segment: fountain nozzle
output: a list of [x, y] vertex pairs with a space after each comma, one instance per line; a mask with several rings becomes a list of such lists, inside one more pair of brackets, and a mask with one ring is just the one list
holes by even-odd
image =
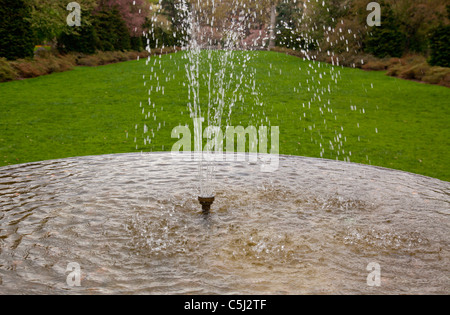
[[202, 207], [203, 212], [205, 213], [209, 213], [211, 206], [215, 200], [215, 198], [214, 196], [210, 197], [203, 197], [199, 196], [198, 199]]

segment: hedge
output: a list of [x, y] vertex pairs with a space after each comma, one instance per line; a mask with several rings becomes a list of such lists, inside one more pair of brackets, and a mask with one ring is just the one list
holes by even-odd
[[431, 55], [429, 61], [430, 64], [434, 66], [450, 67], [450, 25], [445, 26], [440, 26], [434, 30], [430, 35], [430, 45]]
[[30, 8], [24, 0], [0, 0], [0, 56], [10, 60], [21, 58], [32, 57], [33, 55], [35, 43], [34, 44], [33, 33], [31, 27], [31, 23], [27, 19], [31, 17], [31, 13]]

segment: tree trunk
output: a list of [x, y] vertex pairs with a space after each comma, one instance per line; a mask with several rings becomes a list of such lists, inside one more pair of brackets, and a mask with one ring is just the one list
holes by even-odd
[[276, 20], [276, 6], [274, 3], [271, 7], [270, 27], [269, 34], [269, 43], [268, 50], [270, 50], [275, 47], [275, 38]]

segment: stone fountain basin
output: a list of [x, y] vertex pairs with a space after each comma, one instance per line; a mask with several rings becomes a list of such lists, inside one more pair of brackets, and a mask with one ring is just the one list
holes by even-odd
[[[150, 154], [126, 154], [73, 158], [11, 166], [0, 168], [0, 293], [101, 294], [395, 294], [448, 294], [450, 285], [449, 235], [450, 219], [450, 183], [404, 172], [356, 164], [300, 157], [280, 156], [280, 167], [278, 173], [261, 173], [259, 165], [245, 162], [221, 162], [216, 173], [216, 199], [209, 215], [203, 215], [197, 199], [197, 166], [195, 162], [172, 157], [170, 153]], [[70, 271], [66, 268], [71, 262], [81, 266], [80, 287], [73, 287], [66, 281]], [[381, 267], [381, 286], [369, 286], [367, 265], [375, 263]]]

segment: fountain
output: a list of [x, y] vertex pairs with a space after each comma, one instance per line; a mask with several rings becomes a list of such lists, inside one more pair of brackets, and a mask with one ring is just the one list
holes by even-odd
[[[250, 118], [257, 131], [271, 125], [264, 113], [264, 95], [255, 78], [256, 70], [248, 66], [252, 57], [250, 49], [241, 40], [244, 24], [251, 21], [237, 19], [219, 27], [225, 36], [220, 52], [209, 48], [215, 44], [208, 38], [202, 38], [200, 29], [201, 6], [194, 10], [181, 0], [184, 28], [189, 39], [183, 51], [185, 63], [179, 66], [187, 80], [189, 119], [194, 122], [194, 132], [197, 136], [191, 158], [166, 152], [156, 153], [134, 153], [74, 158], [25, 164], [0, 168], [0, 293], [105, 294], [411, 294], [419, 293], [448, 294], [450, 183], [400, 171], [351, 163], [342, 128], [328, 126], [327, 121], [337, 120], [331, 99], [333, 83], [322, 86], [320, 81], [327, 75], [335, 85], [340, 78], [338, 65], [328, 68], [317, 62], [311, 52], [303, 51], [310, 62], [307, 69], [298, 70], [309, 74], [307, 86], [299, 86], [297, 93], [310, 92], [310, 101], [300, 105], [306, 110], [301, 118], [323, 155], [328, 150], [347, 162], [280, 155], [278, 168], [268, 176], [261, 171], [260, 154], [222, 152], [214, 146], [203, 147], [201, 122], [212, 128], [231, 127], [233, 110], [245, 106], [256, 115]], [[155, 133], [166, 121], [157, 121], [158, 97], [164, 97], [163, 81], [155, 70], [151, 75], [158, 78], [156, 85], [149, 88], [148, 106], [141, 103], [142, 113], [147, 120], [143, 127], [143, 146], [137, 145], [144, 152]], [[308, 121], [312, 111], [319, 111], [324, 127], [335, 128], [335, 139], [325, 141], [320, 132], [314, 139], [312, 131], [321, 129]], [[80, 287], [69, 285], [67, 266], [74, 264], [81, 267]], [[373, 265], [381, 267], [381, 282], [373, 287], [368, 279]], [[149, 67], [161, 68], [162, 57], [147, 60]], [[219, 160], [205, 158], [215, 153], [223, 158]], [[243, 95], [251, 95], [253, 99], [242, 101]], [[239, 75], [239, 87], [232, 76]], [[268, 65], [270, 74], [277, 70]], [[203, 212], [198, 213], [198, 202]]]
[[199, 196], [198, 199], [202, 207], [203, 212], [207, 214], [210, 210], [212, 205], [214, 202], [215, 198], [214, 196], [206, 197]]
[[[216, 199], [213, 212], [206, 216], [199, 212], [196, 196], [197, 162], [172, 157], [170, 153], [136, 153], [55, 160], [0, 168], [0, 293], [5, 294], [267, 294], [442, 294], [448, 293], [449, 256], [450, 240], [448, 234], [449, 226], [450, 183], [408, 173], [359, 164], [300, 157], [280, 156], [279, 171], [268, 177], [262, 174], [258, 165], [240, 162], [218, 162], [216, 173]], [[72, 287], [67, 284], [67, 265], [75, 262], [81, 267], [81, 287]], [[381, 265], [381, 287], [370, 287], [366, 280], [370, 272], [366, 268], [371, 262]]]
[[[272, 125], [267, 116], [269, 109], [264, 103], [264, 96], [256, 79], [257, 70], [249, 66], [253, 57], [252, 51], [263, 50], [274, 35], [274, 31], [248, 34], [250, 26], [259, 23], [263, 13], [258, 11], [258, 2], [210, 0], [206, 3], [193, 1], [180, 0], [174, 4], [177, 11], [178, 31], [181, 35], [180, 43], [185, 63], [177, 66], [185, 70], [180, 79], [188, 88], [187, 105], [189, 116], [186, 120], [192, 120], [194, 125], [196, 159], [198, 160], [199, 201], [204, 211], [208, 211], [215, 199], [214, 187], [215, 159], [206, 160], [205, 156], [209, 156], [213, 153], [219, 155], [223, 152], [220, 143], [204, 146], [203, 138], [213, 142], [223, 142], [223, 129], [232, 127], [233, 111], [244, 109], [252, 113], [249, 123], [257, 130]], [[321, 119], [304, 129], [312, 132], [317, 129], [320, 139], [313, 139], [312, 135], [310, 140], [320, 146], [320, 156], [324, 156], [327, 145], [335, 154], [337, 160], [341, 155], [346, 161], [350, 161], [351, 151], [346, 153], [344, 145], [348, 138], [342, 135], [343, 127], [336, 127], [334, 139], [328, 144], [321, 133], [320, 129], [328, 129], [327, 120], [337, 120], [337, 114], [330, 99], [334, 88], [340, 78], [340, 73], [338, 69], [339, 62], [328, 67], [316, 62], [315, 52], [308, 49], [308, 45], [315, 40], [305, 35], [306, 42], [302, 51], [306, 60], [312, 60], [307, 69], [299, 69], [300, 73], [308, 72], [307, 86], [302, 89], [300, 83], [297, 93], [306, 89], [311, 96], [310, 102], [302, 104], [305, 113], [301, 119], [314, 121], [312, 111], [320, 112]], [[148, 92], [150, 109], [143, 108], [142, 113], [149, 120], [148, 125], [158, 125], [157, 130], [161, 129], [161, 123], [157, 124], [155, 104], [160, 96], [164, 98], [164, 87], [160, 79], [161, 75], [175, 78], [176, 74], [157, 74], [154, 69], [158, 58], [148, 58], [147, 63], [151, 65], [152, 76], [157, 78], [156, 84], [149, 87]], [[139, 149], [145, 150], [146, 146], [151, 143], [146, 122], [143, 136], [144, 146]], [[306, 12], [307, 5], [305, 3], [299, 23], [304, 23], [306, 28], [310, 28]], [[229, 18], [216, 18], [217, 12], [223, 10], [224, 4], [229, 12]], [[258, 150], [257, 139], [249, 148], [250, 153]], [[262, 147], [260, 140], [259, 145], [260, 153], [271, 153]], [[227, 153], [234, 152], [235, 147], [227, 148]], [[149, 52], [160, 47], [146, 47]], [[203, 135], [202, 123], [208, 127]], [[270, 65], [269, 75], [276, 70]], [[147, 36], [154, 39], [152, 29]], [[322, 85], [324, 79], [332, 82]], [[237, 152], [246, 152], [245, 146]], [[215, 127], [219, 132], [208, 130]], [[215, 141], [210, 137], [215, 133]], [[162, 69], [161, 59], [158, 67]]]

